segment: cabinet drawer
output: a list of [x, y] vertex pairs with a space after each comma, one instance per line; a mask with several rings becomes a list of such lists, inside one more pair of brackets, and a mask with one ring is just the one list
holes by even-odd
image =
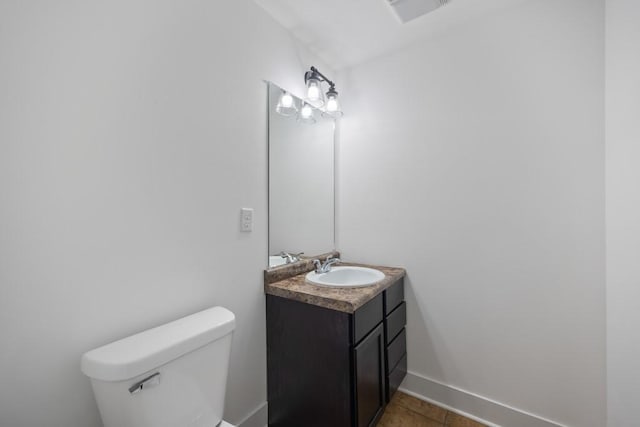
[[406, 333], [404, 328], [400, 333], [388, 346], [386, 350], [386, 360], [387, 366], [386, 373], [389, 374], [398, 364], [402, 358], [406, 353]]
[[402, 301], [401, 305], [388, 315], [385, 321], [386, 343], [389, 344], [400, 332], [406, 324], [406, 303]]
[[383, 295], [380, 294], [356, 311], [353, 315], [353, 344], [356, 344], [377, 326], [383, 319]]
[[386, 288], [385, 295], [384, 305], [385, 309], [385, 315], [387, 315], [393, 311], [404, 299], [404, 278], [401, 279], [387, 289]]
[[407, 372], [407, 358], [406, 354], [405, 354], [393, 371], [388, 375], [387, 380], [386, 395], [387, 393], [387, 402], [389, 402], [394, 394], [397, 390], [405, 377]]

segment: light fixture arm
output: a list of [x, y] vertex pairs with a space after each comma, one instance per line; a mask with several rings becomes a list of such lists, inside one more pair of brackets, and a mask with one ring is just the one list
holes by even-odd
[[329, 85], [331, 90], [335, 92], [335, 83], [329, 79], [315, 67], [311, 65], [310, 71], [305, 72], [305, 83], [306, 83], [311, 79], [315, 79], [321, 82], [325, 82]]

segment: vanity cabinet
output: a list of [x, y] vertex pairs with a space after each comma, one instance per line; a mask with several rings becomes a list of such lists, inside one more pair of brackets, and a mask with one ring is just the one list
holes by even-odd
[[386, 405], [406, 374], [406, 306], [404, 302], [403, 278], [399, 278], [385, 290], [351, 313], [273, 295], [267, 295], [267, 362], [269, 427], [374, 427], [382, 415]]

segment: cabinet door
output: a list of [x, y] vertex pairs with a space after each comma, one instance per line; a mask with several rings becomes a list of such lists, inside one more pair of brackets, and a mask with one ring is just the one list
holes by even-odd
[[384, 348], [384, 337], [382, 323], [354, 348], [355, 379], [356, 425], [360, 427], [367, 427], [374, 426], [382, 415], [385, 403]]

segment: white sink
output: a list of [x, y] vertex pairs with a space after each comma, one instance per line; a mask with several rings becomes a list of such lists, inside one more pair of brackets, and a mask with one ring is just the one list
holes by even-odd
[[379, 282], [385, 278], [385, 274], [380, 271], [371, 268], [352, 266], [339, 266], [337, 267], [332, 267], [329, 272], [317, 274], [314, 270], [306, 275], [306, 279], [309, 283], [320, 286], [349, 288], [370, 286]]

